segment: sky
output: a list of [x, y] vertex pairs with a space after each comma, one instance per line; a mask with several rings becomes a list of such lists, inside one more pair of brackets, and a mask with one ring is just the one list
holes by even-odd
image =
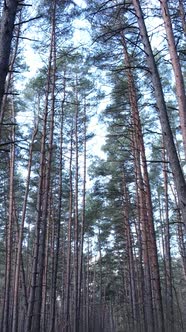
[[[102, 158], [104, 157], [104, 153], [101, 151], [101, 147], [104, 143], [105, 139], [106, 131], [103, 125], [99, 124], [99, 120], [98, 120], [100, 112], [105, 108], [107, 103], [106, 99], [96, 106], [94, 111], [95, 115], [92, 119], [90, 125], [89, 124], [90, 131], [95, 133], [95, 137], [87, 144], [87, 148], [89, 153], [100, 156]], [[24, 79], [18, 82], [18, 89], [24, 89], [28, 80], [36, 76], [39, 69], [43, 67], [43, 62], [42, 55], [39, 54], [36, 49], [32, 47], [33, 42], [25, 39], [24, 44], [24, 53], [25, 61], [28, 66], [29, 70], [23, 73]], [[88, 22], [84, 20], [77, 19], [74, 24], [75, 28], [73, 41], [76, 46], [80, 45], [84, 46], [89, 47], [91, 42], [90, 36], [87, 30]], [[28, 124], [28, 121], [32, 121], [33, 116], [33, 112], [27, 112], [27, 115], [25, 117], [25, 112], [19, 112], [17, 119], [18, 123], [22, 124], [22, 126], [25, 126], [25, 131]], [[37, 30], [30, 24], [28, 24], [28, 28], [25, 32], [24, 37], [37, 40], [38, 39]], [[75, 3], [83, 8], [86, 6], [84, 1], [80, 0], [74, 0]], [[34, 17], [35, 13], [32, 11], [30, 17]]]
[[75, 3], [79, 6], [83, 8], [87, 7], [86, 6], [85, 1], [81, 0], [73, 0], [74, 2]]
[[[24, 53], [26, 62], [29, 67], [29, 71], [24, 73], [25, 78], [23, 82], [18, 83], [24, 87], [28, 80], [36, 75], [39, 69], [43, 66], [42, 55], [39, 54], [35, 48], [35, 51], [32, 47], [33, 42], [29, 41], [25, 41], [25, 46]], [[103, 100], [97, 108], [97, 116], [94, 117], [91, 122], [91, 130], [97, 134], [91, 143], [92, 144], [92, 148], [99, 156], [103, 157], [105, 155], [101, 151], [100, 146], [104, 144], [104, 140], [106, 131], [103, 125], [98, 124], [98, 120], [99, 114], [106, 106], [109, 102], [109, 98]], [[76, 19], [74, 25], [75, 29], [74, 30], [74, 36], [73, 40], [75, 45], [81, 45], [90, 47], [91, 41], [90, 36], [87, 30], [88, 24], [86, 20], [82, 20]], [[162, 38], [157, 32], [155, 28], [160, 24], [160, 20], [155, 18], [147, 23], [151, 26], [152, 33], [151, 34], [151, 40], [153, 47], [159, 48], [162, 42]], [[29, 24], [29, 28], [26, 32], [26, 37], [37, 40], [38, 36], [36, 30], [33, 28], [31, 28], [32, 24]], [[25, 118], [25, 114], [20, 114], [18, 121], [27, 124], [28, 118], [29, 117]], [[86, 7], [85, 1], [81, 0], [74, 0], [75, 3], [83, 8]], [[35, 14], [34, 11], [31, 13], [31, 17], [34, 17]], [[35, 9], [35, 4], [33, 0], [34, 7]]]

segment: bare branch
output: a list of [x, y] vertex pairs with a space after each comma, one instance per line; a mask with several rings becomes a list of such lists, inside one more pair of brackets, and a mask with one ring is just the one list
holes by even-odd
[[13, 25], [16, 26], [21, 25], [29, 22], [34, 20], [39, 19], [43, 17], [44, 16], [41, 15], [37, 16], [33, 18], [31, 18], [27, 20], [16, 23]]

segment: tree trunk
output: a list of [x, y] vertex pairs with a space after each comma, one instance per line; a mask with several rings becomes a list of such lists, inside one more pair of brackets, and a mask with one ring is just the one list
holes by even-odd
[[139, 0], [133, 0], [133, 4], [135, 11], [140, 31], [141, 37], [145, 52], [148, 66], [151, 74], [155, 97], [157, 106], [159, 113], [160, 121], [162, 129], [162, 133], [164, 138], [166, 149], [170, 163], [173, 174], [176, 190], [177, 192], [179, 205], [184, 223], [186, 226], [186, 184], [181, 166], [178, 157], [176, 149], [173, 138], [173, 136], [169, 121], [165, 102], [161, 83], [160, 78], [152, 51], [145, 24], [142, 11]]
[[[18, 51], [18, 49], [20, 38], [19, 40], [21, 30], [21, 26], [19, 23], [17, 27], [14, 32], [15, 36], [14, 38], [16, 38], [14, 49], [12, 53], [11, 54], [9, 68], [9, 70], [7, 74], [5, 85], [5, 89], [0, 109], [0, 125], [2, 124], [5, 110], [5, 108], [7, 101], [9, 91], [10, 93], [11, 82], [12, 84], [13, 72], [14, 66]], [[19, 15], [19, 22], [21, 22], [22, 16], [22, 10], [20, 10]], [[0, 141], [1, 139], [1, 126], [0, 128]]]
[[135, 274], [134, 261], [133, 252], [132, 241], [132, 237], [129, 219], [130, 221], [129, 213], [130, 205], [130, 201], [128, 189], [126, 183], [124, 171], [122, 177], [123, 179], [123, 192], [124, 200], [123, 204], [124, 224], [125, 229], [126, 227], [127, 248], [127, 254], [129, 262], [129, 276], [130, 282], [131, 298], [131, 302], [130, 304], [131, 308], [131, 312], [132, 314], [130, 318], [132, 327], [132, 331], [136, 332], [140, 322], [138, 320], [137, 312], [137, 308], [136, 285]]
[[[7, 231], [6, 238], [6, 263], [5, 286], [5, 295], [3, 313], [3, 325], [2, 332], [8, 332], [11, 330], [10, 309], [11, 284], [12, 276], [12, 253], [13, 245], [12, 247], [13, 235], [13, 234], [14, 212], [13, 214], [14, 206], [14, 179], [15, 157], [15, 147], [14, 143], [12, 143], [10, 153], [10, 172], [9, 195], [9, 203], [8, 220], [8, 224], [6, 230]], [[14, 106], [14, 102], [11, 98], [10, 104], [12, 116], [12, 120], [14, 124], [15, 121]], [[11, 141], [14, 142], [15, 140], [15, 126], [13, 126], [12, 129], [11, 137]]]
[[[86, 277], [85, 275], [86, 285], [86, 290], [85, 297], [86, 301], [85, 314], [85, 328], [86, 326], [85, 332], [88, 331], [89, 331], [90, 322], [89, 317], [90, 313], [89, 304], [90, 303], [89, 298], [89, 284], [90, 280], [89, 275], [89, 271], [90, 265], [89, 267], [90, 251], [90, 245], [89, 236], [88, 234], [87, 253], [87, 265], [85, 271]], [[94, 296], [94, 291], [93, 293], [93, 298]], [[95, 274], [95, 271], [94, 272]], [[93, 300], [94, 302], [94, 299]], [[94, 307], [93, 308], [94, 310]]]
[[69, 181], [69, 191], [70, 189], [69, 196], [69, 214], [68, 227], [67, 246], [67, 266], [66, 271], [67, 269], [66, 278], [66, 284], [65, 303], [65, 332], [69, 332], [70, 330], [70, 284], [71, 264], [71, 252], [72, 232], [72, 211], [73, 197], [73, 193], [72, 174], [72, 168], [73, 148], [73, 128], [71, 134], [70, 153], [69, 172], [70, 176]]
[[9, 61], [11, 49], [11, 44], [13, 36], [14, 24], [18, 5], [18, 1], [16, 0], [5, 0], [4, 3], [0, 26], [0, 111], [1, 109], [2, 101], [5, 90], [5, 84], [6, 78], [9, 68]]
[[[51, 71], [51, 77], [47, 77], [51, 80], [51, 92], [50, 99], [51, 97], [50, 117], [49, 121], [50, 125], [49, 131], [48, 146], [48, 153], [44, 153], [46, 159], [44, 161], [44, 169], [46, 169], [46, 173], [44, 175], [43, 187], [42, 198], [42, 213], [39, 217], [39, 221], [41, 228], [39, 248], [38, 265], [38, 283], [36, 291], [35, 312], [35, 317], [32, 324], [32, 331], [34, 332], [40, 329], [41, 310], [42, 304], [42, 288], [45, 259], [46, 236], [48, 215], [49, 198], [51, 181], [51, 169], [53, 150], [53, 143], [54, 123], [55, 101], [55, 90], [56, 62], [55, 27], [56, 4], [55, 0], [53, 2], [52, 24], [51, 39], [51, 52], [53, 61]], [[46, 99], [46, 105], [45, 112], [48, 112], [49, 105], [47, 105], [49, 102], [48, 95]], [[44, 141], [44, 145], [46, 149], [46, 147]]]
[[[56, 4], [55, 0], [53, 2], [52, 14], [50, 51], [48, 69], [47, 83], [45, 101], [45, 106], [43, 122], [43, 126], [40, 157], [40, 173], [38, 190], [37, 213], [35, 243], [33, 262], [31, 286], [28, 308], [26, 323], [26, 332], [34, 332], [40, 330], [40, 324], [42, 300], [42, 285], [44, 268], [45, 254], [46, 227], [46, 223], [48, 214], [48, 203], [50, 184], [51, 167], [53, 144], [54, 116], [55, 96], [54, 97], [55, 86], [56, 64], [55, 34], [55, 26]], [[46, 153], [47, 124], [49, 109], [49, 99], [51, 100], [50, 125], [48, 143], [48, 154]]]
[[164, 183], [165, 205], [164, 209], [165, 209], [165, 249], [165, 269], [166, 291], [166, 321], [167, 331], [174, 332], [174, 319], [173, 302], [172, 275], [171, 255], [170, 248], [170, 235], [169, 214], [169, 205], [168, 184], [168, 168], [166, 164], [166, 160], [165, 149], [163, 149], [163, 169]]
[[[47, 302], [48, 282], [48, 278], [49, 260], [49, 256], [52, 262], [51, 264], [53, 268], [54, 248], [53, 239], [54, 241], [54, 221], [52, 215], [53, 215], [52, 206], [52, 194], [50, 190], [49, 194], [48, 201], [48, 211], [46, 224], [45, 243], [45, 249], [43, 269], [42, 288], [42, 297], [41, 302], [42, 300], [41, 307], [41, 317], [40, 330], [43, 332], [47, 331], [46, 330], [47, 323]], [[53, 269], [52, 270], [52, 274], [51, 279], [53, 275]], [[51, 236], [51, 242], [50, 239], [50, 234]], [[50, 247], [50, 252], [49, 249], [49, 245]], [[52, 234], [49, 233], [51, 232]]]
[[75, 97], [75, 204], [74, 208], [75, 208], [74, 229], [74, 332], [78, 332], [79, 323], [78, 320], [78, 303], [79, 305], [78, 296], [78, 266], [79, 268], [78, 261], [78, 242], [79, 244], [78, 237], [79, 232], [78, 229], [79, 224], [78, 211], [78, 197], [79, 197], [78, 193], [79, 185], [78, 186], [79, 178], [78, 180], [79, 174], [79, 154], [78, 133], [79, 111], [78, 91], [77, 90], [78, 86], [78, 82], [77, 75], [76, 76]]
[[19, 285], [20, 271], [22, 252], [22, 245], [24, 226], [26, 213], [28, 197], [29, 192], [30, 180], [31, 170], [32, 160], [33, 146], [35, 138], [37, 134], [38, 129], [38, 125], [36, 125], [36, 126], [33, 133], [29, 151], [28, 171], [26, 183], [26, 187], [24, 199], [22, 213], [22, 217], [19, 232], [19, 236], [17, 250], [17, 255], [16, 264], [15, 275], [14, 292], [13, 313], [13, 321], [12, 332], [17, 332], [18, 324], [18, 299]]
[[178, 219], [177, 232], [178, 240], [179, 250], [181, 257], [182, 261], [183, 271], [185, 279], [186, 281], [186, 247], [185, 238], [185, 229], [183, 229], [183, 225], [181, 221], [181, 218], [179, 210], [178, 212]]
[[63, 134], [64, 118], [64, 107], [66, 91], [66, 86], [65, 71], [64, 74], [64, 93], [62, 102], [61, 113], [61, 117], [60, 124], [61, 122], [60, 133], [60, 142], [59, 163], [59, 180], [58, 199], [59, 201], [58, 206], [57, 223], [56, 230], [55, 251], [54, 265], [53, 278], [52, 290], [51, 307], [51, 321], [50, 332], [53, 332], [55, 327], [56, 313], [56, 302], [57, 282], [58, 266], [59, 260], [60, 238], [61, 222], [62, 200], [62, 185], [63, 179], [62, 175], [63, 165], [63, 138], [64, 132]]
[[139, 192], [140, 219], [142, 227], [142, 241], [144, 264], [146, 295], [146, 317], [148, 320], [148, 328], [154, 330], [155, 314], [152, 302], [152, 292], [154, 287], [154, 300], [157, 311], [157, 315], [160, 327], [163, 323], [163, 311], [161, 295], [159, 273], [157, 257], [157, 252], [155, 235], [153, 222], [152, 209], [151, 197], [145, 153], [141, 124], [138, 108], [136, 90], [134, 82], [133, 74], [132, 74], [130, 61], [126, 45], [125, 37], [123, 33], [121, 33], [122, 41], [124, 52], [125, 60], [127, 68], [129, 92], [129, 98], [131, 106], [133, 128], [134, 132], [133, 134], [135, 163], [137, 181]]
[[84, 127], [84, 143], [83, 141], [84, 146], [84, 150], [83, 163], [84, 163], [83, 168], [83, 188], [82, 207], [82, 215], [81, 230], [80, 237], [81, 235], [80, 241], [79, 260], [79, 267], [78, 286], [78, 313], [77, 320], [79, 325], [80, 320], [81, 308], [81, 294], [82, 280], [83, 262], [83, 258], [84, 238], [85, 218], [85, 211], [86, 187], [86, 149], [86, 135], [87, 131], [86, 116], [86, 99], [84, 102], [84, 117], [83, 121]]
[[176, 48], [175, 40], [172, 25], [167, 0], [160, 0], [160, 5], [162, 10], [162, 14], [164, 22], [166, 33], [167, 38], [170, 57], [174, 73], [175, 81], [175, 87], [178, 103], [180, 121], [180, 125], [182, 134], [184, 148], [185, 154], [185, 159], [186, 157], [186, 96], [184, 82], [183, 75], [181, 69], [181, 67], [178, 55]]
[[[131, 108], [132, 115], [133, 133], [133, 147], [134, 163], [136, 180], [137, 188], [137, 199], [139, 206], [138, 224], [140, 234], [139, 239], [140, 250], [142, 255], [143, 266], [144, 284], [144, 297], [145, 321], [146, 329], [149, 331], [154, 331], [154, 318], [153, 314], [152, 291], [150, 270], [149, 247], [149, 222], [147, 214], [147, 209], [145, 192], [144, 181], [142, 174], [141, 165], [141, 145], [140, 143], [142, 134], [138, 111], [137, 100], [134, 83], [133, 77], [130, 69], [126, 72], [128, 73], [129, 97]], [[126, 65], [130, 68], [129, 58], [127, 51], [125, 43], [124, 49]]]
[[186, 15], [184, 7], [183, 0], [179, 0], [179, 12], [181, 19], [182, 27], [185, 35], [186, 37], [186, 24], [185, 15]]

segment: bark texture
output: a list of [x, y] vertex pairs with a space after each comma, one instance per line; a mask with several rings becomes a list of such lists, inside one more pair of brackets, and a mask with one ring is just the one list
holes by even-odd
[[167, 0], [161, 0], [160, 2], [166, 33], [171, 62], [174, 73], [175, 81], [175, 88], [177, 97], [178, 105], [179, 110], [180, 124], [183, 140], [185, 155], [186, 157], [186, 96], [184, 82], [180, 63], [179, 58], [177, 51], [176, 46], [171, 20]]
[[13, 36], [14, 24], [18, 5], [18, 1], [16, 0], [8, 0], [4, 1], [4, 6], [1, 20], [0, 29], [0, 111], [1, 109], [2, 101], [5, 90], [5, 84], [6, 78], [9, 68], [9, 61], [11, 49], [11, 43]]
[[140, 5], [139, 0], [133, 0], [133, 4], [135, 11], [137, 19], [140, 32], [141, 38], [146, 56], [148, 66], [151, 74], [154, 91], [157, 107], [159, 114], [162, 131], [168, 156], [173, 174], [174, 180], [175, 185], [178, 197], [179, 207], [181, 211], [183, 220], [186, 226], [186, 184], [182, 169], [179, 160], [173, 137], [173, 134], [170, 125], [166, 107], [162, 86], [158, 70], [155, 61], [149, 39], [143, 16], [143, 13]]

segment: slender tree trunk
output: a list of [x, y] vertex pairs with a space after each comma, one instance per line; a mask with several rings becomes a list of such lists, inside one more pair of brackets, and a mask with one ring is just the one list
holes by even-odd
[[179, 0], [179, 11], [181, 19], [181, 21], [183, 29], [185, 35], [186, 37], [186, 24], [185, 15], [186, 15], [184, 7], [183, 0]]
[[178, 239], [179, 251], [182, 259], [183, 273], [184, 271], [185, 281], [186, 279], [186, 243], [184, 239], [185, 235], [185, 229], [183, 229], [183, 225], [181, 221], [181, 216], [179, 210], [178, 213], [178, 224], [177, 229]]
[[[42, 287], [44, 268], [45, 257], [46, 237], [47, 226], [48, 212], [49, 199], [51, 180], [51, 169], [53, 150], [53, 141], [54, 123], [55, 101], [55, 91], [56, 61], [55, 28], [56, 3], [54, 0], [53, 5], [52, 23], [51, 44], [51, 48], [53, 63], [51, 75], [51, 101], [50, 118], [50, 122], [48, 146], [48, 152], [49, 153], [45, 154], [46, 158], [45, 163], [46, 161], [46, 172], [44, 180], [44, 186], [42, 206], [42, 213], [40, 217], [41, 227], [40, 241], [39, 246], [40, 246], [39, 250], [38, 265], [38, 285], [36, 291], [35, 312], [36, 315], [33, 321], [32, 331], [34, 332], [40, 329], [40, 324], [42, 301], [42, 291], [43, 287]], [[49, 102], [48, 97], [45, 103]], [[46, 110], [49, 108], [46, 106]]]
[[146, 204], [148, 216], [148, 221], [149, 221], [148, 225], [149, 231], [149, 250], [150, 264], [152, 283], [153, 296], [154, 300], [157, 321], [156, 328], [159, 331], [164, 331], [164, 319], [162, 299], [161, 288], [160, 274], [159, 270], [158, 257], [156, 241], [156, 236], [154, 226], [153, 214], [153, 210], [151, 196], [150, 182], [149, 181], [147, 166], [145, 153], [145, 149], [143, 140], [141, 135], [141, 142], [142, 164], [143, 169], [142, 173], [144, 174], [144, 179], [146, 199]]
[[166, 276], [165, 274], [166, 282], [166, 307], [167, 323], [166, 321], [167, 327], [167, 331], [174, 332], [174, 320], [173, 301], [172, 280], [172, 269], [171, 262], [170, 241], [170, 236], [169, 215], [169, 205], [168, 184], [168, 174], [167, 176], [168, 169], [166, 164], [166, 160], [165, 149], [163, 149], [163, 169], [164, 181], [165, 203], [165, 270]]
[[183, 271], [185, 279], [186, 279], [186, 250], [185, 233], [185, 226], [182, 220], [182, 218], [178, 204], [178, 202], [176, 194], [174, 189], [171, 185], [172, 192], [174, 199], [175, 204], [177, 212], [177, 221], [176, 219], [177, 225], [177, 233], [178, 241], [179, 251], [182, 261]]
[[[13, 231], [14, 215], [13, 211], [14, 207], [14, 179], [15, 157], [15, 145], [16, 144], [12, 143], [10, 153], [10, 171], [9, 194], [9, 202], [8, 221], [6, 238], [6, 245], [7, 243], [6, 252], [6, 262], [5, 285], [5, 296], [3, 312], [3, 325], [2, 332], [8, 332], [11, 330], [10, 301], [11, 291], [12, 269], [12, 251], [13, 247], [12, 243], [13, 239]], [[10, 104], [12, 116], [13, 123], [15, 122], [14, 105], [13, 99], [11, 99]], [[14, 142], [15, 140], [15, 126], [13, 126], [12, 129], [11, 137], [11, 141]]]
[[5, 90], [5, 84], [6, 78], [9, 68], [9, 61], [11, 49], [11, 44], [13, 36], [14, 24], [16, 16], [17, 9], [19, 4], [17, 0], [6, 0], [5, 2], [4, 0], [4, 5], [1, 19], [0, 24], [0, 111], [1, 109], [2, 101]]
[[100, 304], [99, 312], [96, 312], [99, 326], [100, 329], [103, 328], [102, 323], [103, 305], [103, 280], [102, 263], [102, 252], [101, 239], [101, 232], [99, 227], [98, 240], [98, 244], [99, 262], [99, 306]]
[[[21, 26], [22, 25], [18, 24], [17, 29], [14, 29], [15, 39], [16, 37], [14, 48], [10, 58], [9, 70], [7, 74], [5, 85], [5, 89], [4, 94], [2, 99], [2, 103], [0, 109], [0, 125], [2, 124], [5, 111], [8, 98], [8, 93], [10, 93], [10, 88], [12, 83], [13, 73], [14, 66], [18, 51], [20, 33], [21, 31]], [[19, 15], [19, 23], [21, 22], [22, 16], [22, 10], [20, 10]], [[0, 128], [0, 141], [1, 139], [1, 126]]]
[[87, 131], [86, 124], [86, 99], [84, 102], [84, 117], [83, 121], [84, 127], [84, 153], [83, 160], [84, 158], [83, 175], [83, 188], [82, 207], [82, 215], [81, 232], [80, 237], [81, 235], [80, 244], [79, 263], [79, 267], [78, 286], [78, 302], [79, 300], [78, 307], [78, 313], [77, 320], [79, 325], [81, 309], [81, 294], [82, 280], [83, 260], [83, 255], [84, 241], [84, 237], [85, 217], [85, 211], [86, 187], [86, 135]]
[[[87, 263], [86, 272], [87, 276], [86, 281], [86, 295], [85, 293], [86, 301], [86, 307], [85, 314], [86, 312], [85, 319], [86, 323], [85, 325], [86, 327], [85, 332], [88, 331], [89, 331], [90, 322], [89, 319], [90, 312], [89, 307], [89, 301], [90, 303], [89, 298], [89, 267], [90, 251], [90, 244], [89, 237], [88, 235], [87, 251], [88, 249], [87, 254], [88, 252]], [[94, 296], [94, 291], [93, 293], [93, 298]]]
[[[136, 176], [135, 176], [136, 196], [137, 215], [137, 219], [134, 223], [135, 228], [138, 242], [139, 244], [138, 248], [139, 262], [139, 266], [137, 269], [137, 276], [138, 276], [137, 280], [138, 296], [137, 295], [138, 300], [137, 304], [139, 309], [140, 317], [140, 327], [141, 331], [146, 330], [147, 332], [147, 320], [146, 311], [145, 304], [146, 306], [145, 295], [145, 283], [146, 281], [144, 273], [143, 254], [142, 234], [142, 230], [140, 216], [141, 216], [140, 209], [140, 202], [139, 195], [138, 190], [139, 192], [139, 187], [137, 175], [137, 166], [135, 162], [135, 172]], [[138, 304], [141, 303], [141, 305]]]
[[153, 313], [152, 292], [151, 278], [150, 267], [150, 263], [149, 254], [150, 256], [149, 247], [149, 222], [151, 222], [148, 215], [147, 208], [147, 200], [145, 184], [141, 169], [142, 167], [141, 163], [142, 155], [143, 140], [138, 108], [136, 90], [133, 77], [132, 72], [130, 68], [130, 61], [126, 45], [125, 36], [121, 33], [124, 54], [126, 65], [129, 69], [127, 71], [128, 76], [129, 94], [129, 98], [131, 106], [133, 129], [134, 129], [133, 140], [134, 144], [133, 151], [135, 159], [135, 165], [138, 190], [137, 194], [139, 198], [139, 220], [141, 224], [141, 241], [143, 258], [144, 270], [145, 302], [146, 327], [150, 331], [154, 331], [154, 317]]
[[78, 132], [79, 112], [78, 91], [77, 92], [78, 80], [76, 75], [75, 99], [75, 108], [76, 106], [75, 115], [75, 210], [74, 231], [74, 332], [78, 332], [79, 323], [78, 322], [78, 302], [79, 304], [78, 297], [78, 246], [78, 235], [79, 233], [78, 228], [79, 224], [78, 209], [78, 202], [79, 194], [78, 196], [79, 184], [78, 186], [79, 178], [78, 180], [79, 174], [79, 155]]
[[180, 121], [180, 125], [182, 134], [184, 148], [185, 154], [185, 159], [186, 157], [186, 95], [185, 90], [184, 81], [178, 54], [176, 48], [175, 40], [171, 21], [168, 5], [168, 1], [166, 0], [160, 0], [160, 5], [162, 10], [162, 14], [164, 22], [166, 33], [167, 38], [170, 57], [174, 73], [175, 81], [175, 87], [178, 103]]
[[[92, 293], [93, 293], [92, 297], [92, 301], [91, 306], [92, 304], [91, 316], [91, 320], [89, 321], [90, 325], [89, 323], [90, 328], [92, 328], [92, 331], [96, 331], [96, 317], [97, 319], [96, 314], [96, 258], [94, 262], [93, 280], [93, 288]], [[87, 295], [88, 297], [88, 294]], [[88, 327], [88, 324], [87, 325]]]
[[144, 187], [143, 180], [141, 172], [139, 165], [138, 166], [138, 180], [139, 192], [140, 214], [141, 232], [141, 236], [142, 244], [141, 242], [143, 258], [144, 270], [144, 274], [145, 282], [144, 280], [145, 290], [145, 309], [146, 313], [147, 329], [150, 332], [155, 330], [155, 322], [153, 309], [152, 288], [151, 279], [150, 262], [150, 258], [149, 243], [150, 239], [149, 234], [149, 222], [147, 212], [147, 208], [146, 204]]
[[[41, 143], [40, 174], [38, 190], [37, 213], [35, 243], [33, 262], [31, 286], [28, 308], [26, 323], [26, 332], [34, 332], [40, 330], [41, 307], [42, 303], [42, 286], [44, 266], [45, 256], [46, 223], [48, 212], [48, 199], [50, 184], [51, 167], [53, 143], [54, 117], [54, 112], [55, 98], [54, 94], [55, 88], [56, 62], [55, 35], [55, 26], [56, 4], [55, 0], [53, 2], [51, 30], [51, 39], [48, 72], [45, 102], [42, 137]], [[48, 143], [48, 156], [46, 150], [47, 123], [49, 108], [49, 95], [51, 99], [50, 125]]]
[[[132, 113], [135, 134], [136, 136], [135, 141], [136, 139], [136, 154], [140, 153], [140, 157], [137, 157], [138, 163], [138, 171], [140, 183], [141, 201], [141, 211], [142, 219], [146, 220], [143, 228], [145, 237], [143, 241], [146, 241], [148, 253], [148, 258], [147, 260], [150, 268], [150, 272], [152, 283], [152, 290], [154, 290], [154, 296], [155, 307], [157, 311], [158, 324], [160, 329], [164, 326], [163, 310], [160, 281], [158, 261], [157, 254], [156, 241], [153, 220], [152, 207], [150, 186], [148, 177], [148, 173], [146, 161], [145, 150], [138, 108], [137, 103], [137, 97], [135, 91], [135, 86], [134, 81], [130, 67], [130, 63], [126, 47], [125, 49], [125, 60], [129, 68], [128, 71], [129, 93], [132, 110], [133, 115]], [[144, 208], [147, 212], [145, 214]], [[142, 171], [140, 170], [142, 167]]]
[[[43, 269], [42, 290], [42, 297], [41, 302], [42, 300], [41, 307], [41, 318], [40, 331], [45, 332], [48, 324], [47, 319], [47, 302], [48, 280], [49, 259], [49, 256], [52, 262], [51, 264], [53, 268], [54, 248], [54, 243], [53, 245], [54, 237], [54, 221], [52, 215], [52, 194], [50, 190], [48, 200], [48, 211], [46, 224], [45, 243], [45, 247], [44, 264]], [[52, 276], [53, 274], [53, 269], [52, 270]], [[49, 245], [50, 247], [50, 252], [49, 249]]]
[[54, 268], [53, 277], [51, 307], [51, 321], [50, 332], [53, 332], [55, 327], [55, 323], [56, 317], [55, 318], [56, 310], [57, 281], [58, 265], [59, 259], [60, 239], [61, 221], [62, 201], [62, 184], [63, 180], [62, 176], [63, 162], [63, 136], [64, 116], [64, 107], [66, 91], [66, 86], [65, 71], [64, 73], [64, 94], [62, 104], [61, 113], [61, 117], [60, 124], [61, 122], [60, 133], [60, 142], [59, 163], [59, 179], [58, 200], [59, 198], [58, 210], [56, 232], [55, 255]]
[[134, 259], [133, 255], [132, 242], [131, 232], [129, 218], [129, 211], [130, 203], [128, 189], [126, 184], [125, 175], [123, 172], [123, 187], [124, 203], [124, 207], [123, 211], [124, 215], [124, 224], [126, 229], [127, 245], [127, 253], [129, 261], [129, 271], [131, 294], [131, 301], [132, 321], [131, 319], [132, 327], [132, 331], [137, 331], [137, 327], [139, 322], [137, 316], [137, 311], [136, 302], [137, 304], [136, 289], [135, 275], [134, 264]]
[[71, 252], [72, 232], [72, 211], [73, 197], [73, 193], [72, 174], [72, 168], [73, 148], [73, 129], [71, 135], [70, 151], [70, 155], [69, 172], [70, 176], [69, 181], [69, 191], [70, 189], [69, 196], [69, 211], [68, 230], [67, 249], [67, 266], [66, 271], [67, 269], [66, 278], [66, 284], [65, 309], [66, 307], [65, 314], [65, 332], [69, 332], [70, 330], [70, 284], [71, 264]]
[[18, 328], [18, 302], [19, 288], [20, 270], [22, 254], [22, 244], [24, 227], [26, 214], [27, 205], [29, 190], [30, 182], [31, 168], [32, 162], [33, 146], [35, 138], [37, 134], [38, 129], [38, 125], [36, 125], [36, 126], [33, 133], [29, 151], [28, 171], [26, 183], [26, 187], [24, 199], [22, 213], [22, 217], [19, 232], [18, 244], [17, 249], [17, 254], [16, 265], [15, 274], [14, 293], [13, 314], [13, 321], [12, 332], [16, 332]]
[[178, 157], [169, 121], [164, 98], [162, 86], [157, 68], [148, 36], [146, 27], [144, 21], [142, 10], [140, 5], [139, 0], [133, 0], [133, 4], [135, 11], [140, 31], [142, 41], [146, 55], [147, 63], [151, 74], [154, 91], [157, 107], [158, 108], [163, 137], [164, 137], [166, 149], [170, 163], [173, 174], [176, 189], [178, 197], [179, 206], [181, 211], [183, 220], [186, 226], [186, 184], [181, 166]]

